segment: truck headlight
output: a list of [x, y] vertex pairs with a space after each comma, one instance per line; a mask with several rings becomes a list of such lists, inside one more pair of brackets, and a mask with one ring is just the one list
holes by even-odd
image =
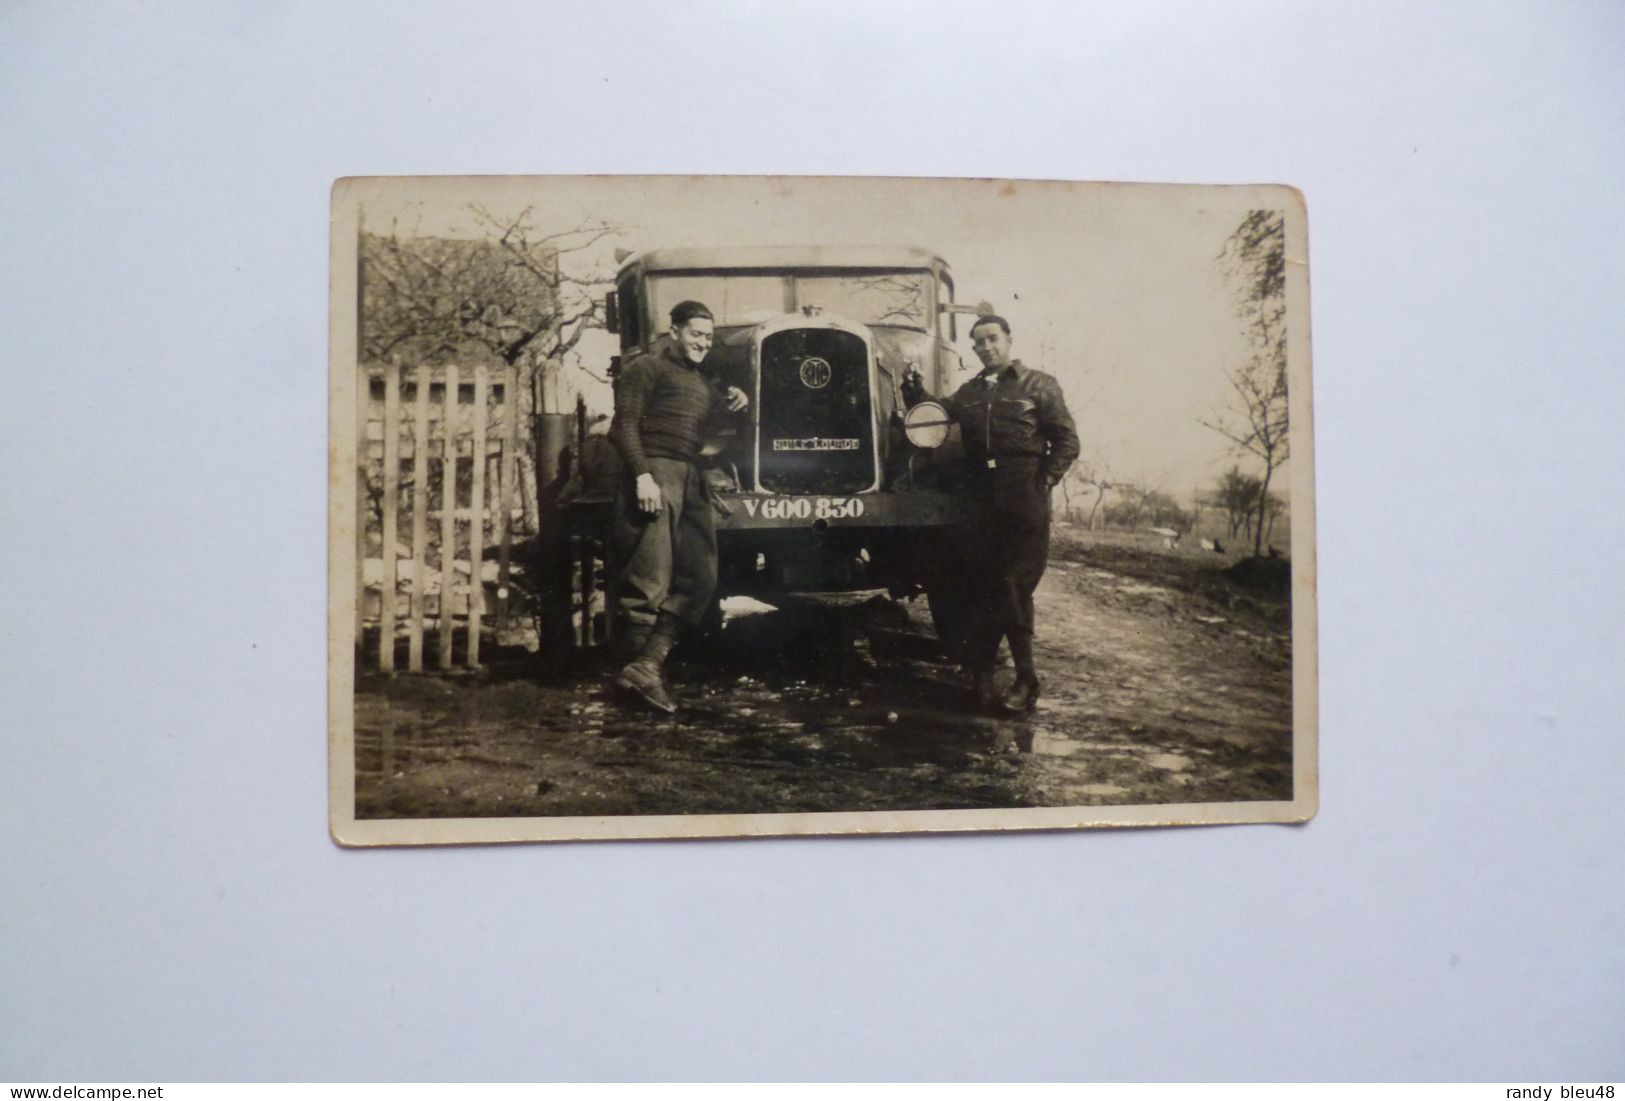
[[946, 409], [936, 401], [924, 401], [907, 410], [903, 419], [904, 432], [909, 443], [917, 448], [933, 449], [941, 445], [947, 437], [950, 422]]

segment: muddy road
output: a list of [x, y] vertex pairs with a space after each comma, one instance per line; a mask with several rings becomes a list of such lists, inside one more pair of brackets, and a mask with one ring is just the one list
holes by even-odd
[[501, 663], [482, 675], [363, 677], [356, 696], [357, 817], [365, 818], [600, 815], [982, 808], [1286, 799], [1291, 797], [1290, 645], [1286, 564], [1105, 544], [1059, 533], [1040, 591], [1037, 654], [1045, 690], [1035, 715], [1015, 721], [971, 714], [958, 672], [944, 660], [932, 639], [924, 600], [766, 605], [730, 600], [728, 621], [714, 647], [675, 654], [671, 671], [685, 709], [672, 719], [629, 705], [607, 685], [608, 668], [587, 669], [566, 683], [541, 683], [523, 659]]

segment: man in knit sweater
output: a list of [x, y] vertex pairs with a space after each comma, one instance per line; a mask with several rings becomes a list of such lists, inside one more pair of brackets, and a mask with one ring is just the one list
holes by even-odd
[[612, 539], [616, 571], [613, 585], [625, 653], [633, 656], [615, 679], [618, 686], [663, 712], [674, 713], [678, 706], [663, 675], [666, 656], [677, 637], [699, 624], [714, 593], [717, 577], [715, 514], [697, 462], [703, 432], [714, 405], [738, 414], [749, 402], [739, 387], [724, 386], [701, 368], [713, 339], [713, 315], [701, 302], [685, 301], [672, 308], [670, 335], [623, 367], [615, 386], [615, 415], [609, 434], [623, 461], [625, 477], [618, 493]]

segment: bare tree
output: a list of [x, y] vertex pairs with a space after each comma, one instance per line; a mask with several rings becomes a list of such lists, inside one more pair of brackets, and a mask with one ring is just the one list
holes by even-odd
[[[557, 384], [556, 374], [587, 330], [603, 326], [602, 299], [613, 275], [598, 252], [603, 242], [621, 233], [617, 226], [589, 219], [569, 229], [544, 233], [537, 228], [530, 207], [511, 218], [500, 218], [476, 203], [469, 208], [490, 234], [486, 239], [468, 240], [400, 235], [393, 225], [387, 234], [364, 234], [362, 240], [362, 356], [414, 364], [489, 356], [508, 364], [530, 364], [540, 373], [544, 393]], [[578, 363], [577, 367], [602, 383], [603, 377]]]
[[[567, 365], [604, 384], [607, 380], [571, 354], [587, 330], [603, 326], [603, 292], [614, 278], [607, 246], [622, 230], [604, 221], [584, 220], [568, 228], [543, 233], [529, 207], [512, 217], [500, 218], [476, 203], [468, 207], [484, 235], [476, 239], [421, 236], [391, 224], [386, 231], [363, 233], [360, 240], [360, 349], [363, 362], [387, 361], [414, 367], [500, 363], [520, 368], [520, 391], [510, 407], [524, 417], [527, 391], [532, 415], [561, 407], [560, 375]], [[534, 524], [537, 511], [532, 434], [526, 431], [519, 456], [521, 503], [528, 524]], [[367, 473], [367, 496], [374, 510], [381, 508], [381, 471]], [[431, 493], [440, 474], [431, 467]]]
[[1232, 466], [1217, 482], [1209, 499], [1214, 506], [1225, 512], [1229, 528], [1229, 536], [1232, 540], [1244, 531], [1247, 538], [1252, 538], [1262, 492], [1262, 479], [1242, 472], [1237, 466]]
[[1243, 323], [1249, 348], [1245, 360], [1226, 373], [1232, 392], [1229, 411], [1201, 423], [1227, 438], [1237, 452], [1253, 455], [1264, 465], [1254, 506], [1254, 555], [1262, 552], [1272, 476], [1289, 458], [1285, 288], [1284, 217], [1281, 211], [1251, 211], [1227, 240], [1218, 260], [1236, 286], [1236, 315]]
[[1095, 530], [1099, 522], [1101, 509], [1107, 494], [1128, 484], [1114, 479], [1107, 467], [1087, 461], [1080, 461], [1069, 470], [1059, 484], [1065, 514], [1074, 521], [1087, 509], [1084, 522], [1087, 529]]
[[1129, 529], [1153, 526], [1168, 528], [1183, 533], [1191, 529], [1192, 522], [1191, 513], [1180, 507], [1175, 499], [1168, 493], [1152, 486], [1130, 483], [1117, 483], [1112, 486], [1119, 498], [1104, 508], [1104, 519], [1110, 526]]
[[[541, 394], [546, 395], [557, 391], [557, 375], [587, 330], [604, 327], [604, 292], [613, 286], [613, 262], [602, 255], [604, 245], [622, 234], [622, 228], [600, 220], [584, 220], [573, 229], [542, 234], [534, 224], [532, 209], [528, 207], [512, 219], [499, 219], [477, 204], [470, 207], [478, 219], [498, 235], [497, 242], [515, 267], [547, 285], [555, 310], [547, 325], [517, 331], [511, 346], [515, 354], [540, 341], [535, 360], [541, 375]], [[576, 359], [573, 365], [599, 383], [608, 383], [608, 379]]]
[[1285, 513], [1287, 508], [1287, 503], [1280, 495], [1272, 492], [1266, 495], [1266, 510], [1267, 520], [1263, 537], [1264, 543], [1269, 543], [1272, 539], [1275, 522], [1277, 518]]

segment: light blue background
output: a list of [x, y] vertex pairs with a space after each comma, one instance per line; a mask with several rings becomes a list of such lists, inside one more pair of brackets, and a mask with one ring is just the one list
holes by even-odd
[[[1621, 351], [1625, 342], [1625, 14], [1609, 4], [819, 4], [400, 5], [10, 4], [0, 7], [0, 470], [1, 548], [0, 1078], [15, 1080], [734, 1078], [1423, 1078], [1578, 1081], [1625, 1077], [1625, 801], [1625, 616]], [[1309, 200], [1319, 511], [1323, 812], [1310, 826], [1078, 834], [341, 852], [325, 836], [324, 596], [328, 185], [341, 174], [652, 172], [969, 175], [1297, 184]]]

